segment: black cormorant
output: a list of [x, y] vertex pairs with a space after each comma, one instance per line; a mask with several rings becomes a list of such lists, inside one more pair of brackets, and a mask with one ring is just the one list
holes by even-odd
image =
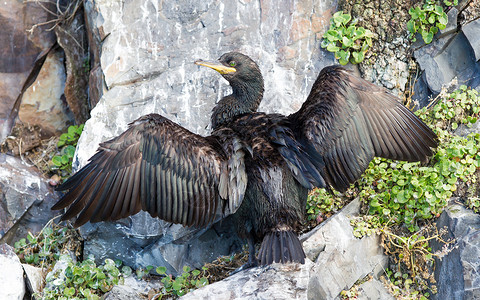
[[437, 145], [437, 137], [428, 127], [386, 90], [353, 75], [349, 71], [337, 66], [326, 67], [320, 73], [307, 99], [299, 111], [288, 116], [256, 112], [264, 92], [263, 78], [257, 64], [247, 56], [233, 51], [221, 56], [218, 62], [196, 61], [197, 65], [207, 66], [219, 72], [231, 85], [233, 93], [221, 99], [214, 109], [211, 117], [212, 133], [206, 137], [195, 134], [158, 114], [150, 114], [133, 121], [124, 133], [100, 145], [97, 152], [82, 169], [56, 189], [69, 191], [54, 205], [53, 210], [68, 207], [62, 221], [77, 216], [74, 226], [80, 226], [88, 221], [95, 222], [121, 219], [145, 210], [153, 217], [188, 226], [205, 227], [218, 219], [217, 212], [224, 216], [233, 214], [240, 236], [248, 239], [250, 248], [249, 264], [256, 264], [254, 241], [262, 241], [258, 256], [260, 264], [295, 262], [304, 263], [305, 255], [296, 232], [304, 217], [308, 190], [319, 186], [344, 191], [361, 176], [374, 156], [410, 161], [425, 161]]

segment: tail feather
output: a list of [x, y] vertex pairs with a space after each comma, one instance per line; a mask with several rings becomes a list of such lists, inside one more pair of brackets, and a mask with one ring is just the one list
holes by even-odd
[[274, 230], [266, 234], [261, 245], [258, 256], [261, 265], [271, 264], [275, 262], [279, 262], [283, 263], [292, 262], [305, 263], [305, 253], [296, 233], [292, 230]]

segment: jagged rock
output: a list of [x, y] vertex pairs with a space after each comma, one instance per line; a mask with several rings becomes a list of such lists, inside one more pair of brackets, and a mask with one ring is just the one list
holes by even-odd
[[462, 27], [462, 30], [469, 42], [475, 54], [475, 59], [476, 61], [480, 60], [480, 37], [479, 33], [480, 27], [480, 19], [476, 20], [466, 24]]
[[63, 97], [65, 85], [65, 70], [63, 52], [58, 50], [49, 52], [35, 81], [24, 93], [20, 105], [18, 115], [20, 121], [26, 124], [39, 126], [42, 137], [48, 137], [62, 133], [67, 129], [68, 125], [72, 124], [73, 119], [64, 102]]
[[[414, 45], [414, 56], [424, 74], [422, 76], [423, 82], [419, 81], [415, 86], [415, 91], [431, 91], [434, 96], [440, 93], [442, 86], [446, 85], [456, 78], [459, 86], [463, 84], [475, 88], [480, 88], [480, 62], [478, 62], [480, 55], [480, 41], [478, 33], [480, 30], [480, 21], [478, 20], [465, 24], [461, 27], [457, 27], [457, 21], [458, 12], [463, 10], [465, 3], [459, 3], [458, 10], [454, 6], [448, 13], [449, 20], [448, 27], [436, 35], [434, 40], [431, 44], [425, 45], [419, 39]], [[414, 96], [414, 100], [422, 100], [421, 96]], [[428, 88], [426, 89], [420, 86], [426, 82]]]
[[468, 136], [470, 133], [480, 133], [480, 121], [478, 121], [471, 125], [471, 127], [466, 126], [465, 124], [461, 124], [455, 131], [454, 133], [459, 136], [464, 137]]
[[458, 10], [456, 7], [453, 7], [447, 12], [448, 22], [445, 29], [439, 31], [441, 36], [449, 34], [457, 30], [457, 19], [459, 11]]
[[63, 48], [65, 55], [66, 74], [64, 96], [70, 110], [73, 113], [76, 124], [82, 124], [89, 118], [88, 93], [88, 73], [90, 68], [88, 54], [88, 48], [86, 30], [84, 24], [84, 15], [81, 1], [67, 1], [65, 7], [59, 7], [65, 14], [70, 16], [70, 20], [58, 24], [55, 29], [58, 44]]
[[[44, 283], [44, 272], [42, 268], [35, 267], [31, 265], [26, 264], [22, 264], [22, 266], [26, 276], [25, 280], [26, 282], [28, 281], [27, 288], [31, 288], [30, 293], [31, 294], [38, 293], [43, 289]], [[30, 286], [28, 286], [29, 283]]]
[[106, 294], [104, 300], [118, 300], [141, 299], [146, 298], [152, 289], [158, 290], [164, 285], [157, 281], [145, 281], [137, 280], [133, 275], [124, 279], [124, 284], [114, 286], [111, 291]]
[[15, 253], [12, 247], [6, 244], [0, 244], [0, 299], [18, 300], [22, 300], [24, 298], [25, 290], [24, 278], [23, 277], [24, 272], [21, 264], [19, 259]]
[[373, 276], [378, 276], [387, 265], [388, 259], [383, 253], [378, 236], [374, 235], [358, 239], [353, 236], [349, 218], [358, 214], [360, 205], [359, 199], [354, 200], [338, 214], [334, 217], [328, 220], [309, 233], [309, 237], [303, 243], [306, 255], [310, 259], [315, 262], [309, 281], [308, 294], [310, 299], [331, 299], [336, 297], [342, 290], [347, 289], [354, 285], [356, 281], [363, 278], [373, 272]]
[[[430, 89], [436, 94], [440, 93], [442, 86], [451, 81], [454, 77], [459, 75], [475, 66], [475, 61], [473, 53], [469, 43], [464, 34], [460, 32], [456, 34], [451, 34], [441, 38], [415, 51], [414, 55], [420, 67], [426, 73], [426, 81]], [[468, 85], [468, 81], [464, 81], [459, 78], [459, 82]]]
[[57, 197], [47, 183], [38, 170], [34, 167], [28, 166], [19, 159], [2, 153], [0, 153], [0, 242], [6, 242], [10, 244], [22, 237], [26, 236], [28, 231], [35, 233], [41, 230], [46, 223], [53, 217], [59, 213], [50, 211], [50, 208], [57, 199]]
[[210, 262], [223, 255], [227, 255], [233, 251], [240, 251], [243, 242], [236, 235], [235, 230], [228, 218], [219, 223], [214, 224], [211, 229], [189, 229], [179, 225], [173, 225], [166, 222], [160, 221], [149, 224], [144, 212], [130, 218], [116, 222], [104, 222], [101, 226], [89, 224], [82, 226], [80, 231], [84, 239], [84, 255], [93, 254], [97, 262], [103, 262], [104, 258], [120, 259], [126, 264], [135, 268], [150, 266], [167, 266], [167, 273], [175, 275], [181, 272], [184, 265], [188, 265], [195, 268], [201, 268], [205, 262]]
[[[335, 299], [342, 290], [349, 289], [359, 280], [370, 274], [377, 278], [387, 264], [388, 260], [379, 244], [379, 237], [374, 235], [360, 239], [353, 236], [353, 230], [348, 219], [358, 214], [360, 203], [358, 199], [353, 201], [339, 213], [326, 221], [309, 233], [301, 237], [307, 258], [305, 264], [274, 264], [270, 266], [253, 268], [233, 275], [223, 281], [217, 282], [190, 293], [180, 299], [186, 300], [191, 299]], [[366, 286], [369, 295], [386, 295], [386, 290], [383, 285]]]
[[[480, 216], [460, 205], [456, 204], [449, 204], [441, 215], [437, 222], [437, 228], [448, 227], [448, 238], [455, 238], [455, 248], [440, 260], [436, 259], [435, 278], [437, 282], [438, 290], [437, 294], [433, 295], [432, 299], [438, 299], [467, 300], [480, 299], [480, 275], [478, 271], [480, 268]], [[433, 251], [438, 251], [442, 250], [443, 244], [434, 243], [432, 246]]]
[[[145, 1], [141, 3], [125, 1], [96, 1], [88, 0], [85, 4], [90, 41], [98, 43], [91, 48], [99, 51], [93, 54], [95, 64], [99, 57], [106, 89], [101, 99], [92, 111], [79, 142], [74, 166], [83, 166], [95, 152], [99, 143], [119, 134], [126, 129], [128, 123], [143, 115], [156, 112], [198, 134], [207, 134], [211, 111], [215, 104], [230, 88], [225, 80], [213, 71], [202, 69], [194, 65], [194, 61], [201, 58], [215, 60], [223, 53], [236, 50], [252, 56], [259, 64], [265, 78], [266, 89], [260, 111], [288, 114], [298, 110], [310, 91], [311, 86], [322, 68], [335, 62], [332, 54], [323, 52], [320, 47], [321, 36], [329, 24], [330, 15], [335, 11], [336, 1], [291, 2], [287, 0], [279, 1], [231, 1], [223, 2], [211, 1]], [[95, 253], [97, 259], [113, 252], [125, 254], [124, 258], [127, 265], [136, 266], [147, 264], [159, 265], [165, 262], [177, 270], [185, 263], [201, 264], [215, 255], [225, 254], [236, 248], [235, 233], [217, 234], [218, 230], [195, 235], [194, 241], [177, 241], [163, 235], [164, 223], [144, 213], [117, 223], [94, 225], [81, 231], [85, 234], [96, 233], [86, 237], [86, 253]], [[214, 250], [212, 254], [197, 256], [191, 260], [191, 252], [208, 253]], [[212, 241], [197, 243], [202, 237], [214, 236]], [[197, 248], [197, 244], [205, 244], [205, 249]], [[220, 228], [229, 224], [224, 220]], [[101, 90], [98, 83], [96, 90]], [[164, 257], [168, 252], [171, 257]]]
[[0, 138], [0, 144], [8, 136], [14, 125], [17, 116], [21, 95], [25, 89], [25, 85], [32, 74], [39, 71], [35, 63], [38, 58], [54, 44], [55, 38], [54, 33], [46, 30], [49, 24], [36, 27], [32, 32], [26, 32], [36, 24], [42, 23], [50, 20], [55, 17], [40, 7], [43, 5], [50, 9], [54, 9], [54, 3], [37, 3], [31, 1], [27, 2], [11, 0], [7, 0], [2, 3], [2, 8], [0, 11], [0, 27], [2, 28], [0, 36]]
[[357, 298], [359, 300], [379, 300], [377, 299], [386, 300], [394, 300], [395, 298], [390, 294], [381, 281], [376, 278], [372, 278], [358, 286], [358, 290], [359, 294]]

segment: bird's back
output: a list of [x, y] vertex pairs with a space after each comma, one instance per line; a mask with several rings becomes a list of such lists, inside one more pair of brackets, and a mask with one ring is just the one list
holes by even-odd
[[[261, 113], [257, 112], [240, 116], [226, 126], [231, 129], [238, 135], [244, 146], [250, 153], [245, 156], [245, 167], [248, 178], [248, 182], [243, 202], [234, 217], [238, 228], [239, 235], [243, 237], [253, 234], [256, 241], [262, 241], [265, 235], [274, 232], [295, 233], [304, 218], [305, 208], [308, 190], [297, 181], [288, 167], [287, 163], [280, 153], [280, 149], [285, 146], [278, 142], [278, 132], [290, 131], [287, 118], [281, 115]], [[300, 258], [295, 260], [303, 259], [303, 252], [302, 248], [291, 251], [294, 256], [295, 252]]]

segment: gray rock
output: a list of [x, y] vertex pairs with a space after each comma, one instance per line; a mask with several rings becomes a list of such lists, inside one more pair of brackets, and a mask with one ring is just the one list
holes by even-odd
[[110, 222], [101, 223], [101, 226], [94, 224], [86, 224], [81, 229], [81, 233], [85, 239], [84, 246], [84, 255], [93, 254], [98, 263], [103, 262], [105, 258], [119, 259], [134, 268], [144, 268], [149, 265], [167, 267], [167, 273], [175, 275], [181, 273], [184, 264], [198, 269], [206, 262], [212, 261], [223, 255], [227, 255], [233, 251], [239, 251], [243, 243], [236, 235], [235, 230], [228, 218], [219, 223], [215, 224], [209, 229], [189, 229], [179, 225], [174, 225], [158, 220], [148, 225], [144, 223], [150, 220], [146, 213], [143, 212], [128, 219], [114, 223]]
[[133, 275], [124, 279], [124, 283], [119, 285], [114, 286], [111, 291], [106, 294], [104, 300], [120, 300], [139, 299], [143, 299], [147, 297], [150, 290], [154, 289], [158, 290], [164, 285], [157, 281], [145, 281], [137, 280]]
[[447, 12], [448, 22], [445, 29], [441, 30], [440, 31], [440, 36], [443, 36], [453, 32], [457, 30], [457, 19], [459, 11], [458, 10], [456, 7], [453, 7]]
[[[475, 60], [473, 51], [469, 44], [469, 42], [463, 33], [461, 32], [455, 34], [450, 34], [440, 38], [425, 46], [415, 51], [414, 55], [420, 67], [425, 73], [425, 78], [429, 88], [432, 92], [436, 94], [440, 93], [442, 86], [451, 81], [454, 77], [475, 67]], [[463, 81], [462, 84], [469, 84]]]
[[307, 257], [315, 262], [309, 281], [308, 290], [308, 295], [309, 299], [331, 299], [337, 296], [342, 290], [347, 289], [354, 285], [356, 281], [363, 278], [371, 272], [376, 276], [387, 266], [388, 259], [383, 253], [378, 236], [374, 235], [359, 239], [354, 237], [349, 218], [358, 214], [360, 203], [358, 199], [356, 199], [337, 215], [323, 223], [313, 230], [313, 233], [303, 244]]
[[395, 298], [390, 294], [381, 281], [376, 278], [372, 278], [372, 279], [365, 282], [358, 287], [359, 294], [357, 300], [377, 300], [379, 299], [384, 300], [394, 300]]
[[454, 131], [455, 135], [463, 137], [465, 137], [472, 133], [480, 133], [480, 121], [478, 121], [475, 123], [471, 125], [473, 126], [469, 127], [464, 124], [462, 124]]
[[[194, 65], [196, 59], [216, 60], [223, 53], [236, 50], [249, 55], [258, 62], [265, 78], [266, 89], [260, 111], [288, 114], [299, 109], [322, 67], [335, 63], [333, 55], [320, 50], [320, 36], [328, 28], [330, 15], [335, 10], [336, 0], [293, 3], [287, 0], [279, 2], [265, 1], [187, 1], [175, 2], [151, 0], [144, 1], [140, 4], [136, 1], [97, 1], [87, 0], [85, 4], [90, 40], [99, 42], [91, 48], [98, 50], [94, 55], [94, 63], [99, 60], [106, 87], [102, 97], [92, 111], [78, 144], [75, 166], [83, 166], [95, 152], [99, 143], [119, 134], [127, 128], [127, 124], [148, 113], [159, 113], [177, 123], [198, 134], [207, 134], [211, 111], [215, 104], [230, 88], [225, 80], [214, 71]], [[174, 226], [164, 230], [165, 224], [144, 213], [117, 223], [94, 225], [82, 230], [86, 239], [85, 245], [86, 253], [94, 253], [98, 259], [115, 252], [121, 254], [125, 263], [132, 266], [141, 266], [166, 264], [171, 272], [181, 269], [182, 264], [198, 265], [219, 255], [228, 253], [237, 247], [237, 241], [225, 219], [218, 228], [226, 226], [220, 235], [217, 228], [203, 233], [186, 229], [180, 236], [193, 235], [193, 240], [171, 238], [169, 230], [177, 231], [179, 227]]]
[[221, 281], [206, 286], [197, 290], [193, 291], [179, 299], [185, 300], [204, 299], [208, 300], [225, 299], [306, 299], [309, 286], [309, 281], [313, 264], [308, 258], [305, 264], [273, 264], [268, 266], [249, 269], [233, 275]]
[[52, 189], [36, 168], [26, 165], [21, 159], [1, 153], [0, 156], [0, 242], [14, 243], [20, 237], [25, 237], [29, 231], [33, 233], [40, 231], [47, 222], [59, 212], [53, 212], [49, 209], [57, 198]]
[[31, 294], [35, 293], [39, 293], [43, 288], [44, 284], [44, 272], [42, 268], [35, 267], [31, 265], [26, 264], [22, 264], [22, 266], [26, 276], [26, 281], [28, 280], [30, 286], [32, 290], [31, 289]]
[[[376, 276], [385, 268], [388, 260], [379, 244], [377, 235], [359, 239], [354, 237], [349, 218], [358, 214], [360, 204], [358, 199], [351, 203], [339, 213], [323, 223], [311, 232], [301, 237], [307, 258], [305, 264], [274, 264], [270, 266], [253, 268], [233, 275], [223, 281], [217, 282], [190, 293], [181, 298], [185, 300], [190, 299], [335, 299], [343, 289], [348, 289], [354, 285], [356, 281], [371, 273]], [[369, 295], [385, 295], [386, 291], [383, 286], [366, 286]]]
[[[442, 214], [437, 222], [437, 227], [441, 228], [447, 225], [449, 237], [456, 240], [454, 249], [450, 252], [441, 260], [436, 260], [435, 277], [437, 282], [438, 292], [432, 299], [451, 299], [455, 300], [459, 299], [480, 299], [480, 275], [478, 271], [480, 268], [480, 216], [460, 205], [456, 204], [450, 204]], [[434, 243], [432, 246], [433, 251], [438, 251], [442, 250], [443, 245]]]
[[480, 19], [476, 20], [466, 24], [462, 27], [462, 30], [467, 39], [471, 46], [475, 54], [475, 59], [476, 61], [480, 60], [480, 33], [479, 35], [480, 29]]
[[12, 247], [6, 244], [0, 244], [0, 299], [18, 300], [22, 300], [24, 296], [25, 292], [25, 287], [23, 275], [24, 274], [22, 266], [19, 259], [15, 253]]

